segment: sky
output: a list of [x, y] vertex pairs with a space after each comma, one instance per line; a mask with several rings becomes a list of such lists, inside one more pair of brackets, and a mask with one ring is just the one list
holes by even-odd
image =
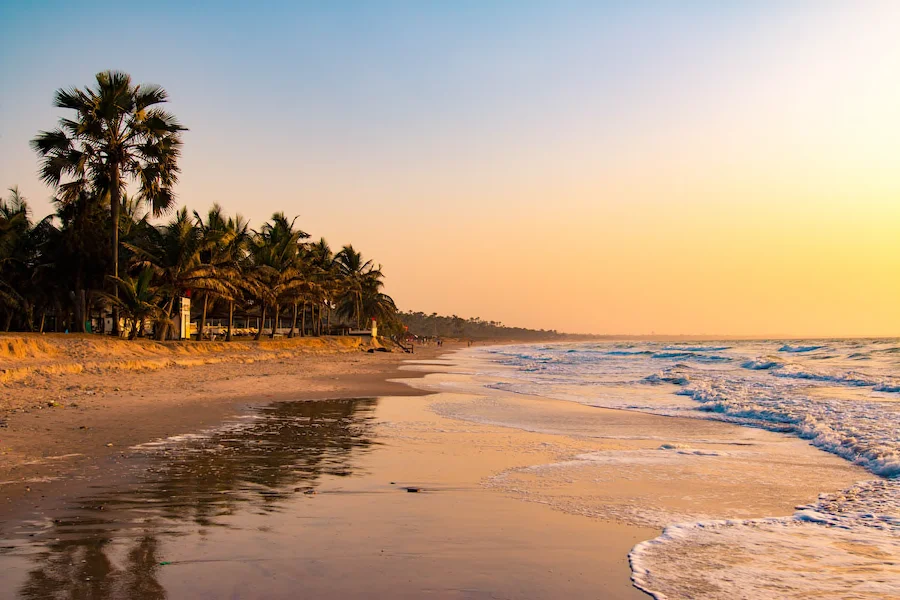
[[99, 70], [124, 69], [138, 82], [161, 84], [172, 97], [168, 107], [187, 128], [177, 201], [201, 212], [215, 202], [260, 224], [276, 210], [298, 216], [301, 228], [337, 248], [348, 242], [384, 267], [387, 289], [400, 308], [496, 320], [512, 325], [601, 334], [900, 336], [900, 1], [589, 2], [527, 1], [204, 3], [7, 2], [0, 5], [0, 190], [17, 184], [39, 217], [51, 212], [52, 190], [40, 182], [29, 141], [38, 131], [52, 129], [64, 112], [50, 105], [56, 88], [88, 85]]

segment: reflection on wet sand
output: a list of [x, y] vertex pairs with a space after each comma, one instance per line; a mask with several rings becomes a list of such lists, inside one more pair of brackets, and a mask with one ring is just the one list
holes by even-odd
[[[244, 510], [263, 514], [277, 512], [281, 504], [300, 494], [313, 494], [320, 476], [348, 476], [354, 473], [354, 459], [373, 445], [371, 426], [377, 399], [281, 403], [260, 410], [251, 421], [187, 441], [146, 448], [150, 465], [139, 484], [80, 498], [36, 532], [23, 530], [19, 540], [6, 540], [4, 554], [26, 556], [32, 565], [17, 595], [22, 598], [104, 599], [109, 598], [159, 599], [168, 597], [157, 576], [166, 563], [160, 559], [160, 546], [166, 538], [203, 533], [204, 528], [228, 527], [218, 519]], [[9, 588], [0, 595], [14, 593]]]

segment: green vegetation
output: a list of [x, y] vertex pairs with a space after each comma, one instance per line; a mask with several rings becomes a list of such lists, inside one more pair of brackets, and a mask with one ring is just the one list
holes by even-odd
[[130, 338], [149, 334], [149, 325], [158, 339], [170, 339], [180, 296], [190, 296], [200, 339], [209, 316], [227, 324], [226, 340], [233, 338], [235, 318], [260, 324], [253, 329], [257, 340], [266, 331], [271, 338], [288, 322], [287, 336], [330, 333], [364, 325], [374, 316], [390, 327], [397, 309], [392, 299], [381, 292], [384, 283], [381, 269], [348, 244], [335, 254], [324, 239], [314, 242], [280, 211], [255, 231], [241, 215], [229, 216], [216, 204], [203, 216], [180, 208], [170, 220], [160, 225], [150, 222], [172, 211], [184, 127], [160, 106], [168, 100], [165, 90], [155, 85], [134, 85], [127, 74], [111, 71], [98, 74], [93, 88], [58, 90], [53, 105], [75, 112], [61, 119], [57, 130], [40, 132], [31, 143], [40, 160], [40, 175], [55, 191], [55, 214], [33, 223], [28, 205], [15, 187], [0, 202], [0, 328], [24, 331], [103, 329], [104, 315], [113, 312], [111, 333], [118, 334], [120, 320]]
[[408, 329], [408, 333], [422, 337], [455, 338], [474, 340], [517, 340], [522, 341], [537, 340], [543, 341], [560, 340], [591, 339], [595, 336], [576, 335], [563, 333], [552, 330], [537, 330], [518, 327], [508, 327], [499, 322], [483, 320], [477, 317], [466, 319], [456, 316], [441, 316], [436, 313], [428, 314], [410, 311], [398, 313], [398, 319]]

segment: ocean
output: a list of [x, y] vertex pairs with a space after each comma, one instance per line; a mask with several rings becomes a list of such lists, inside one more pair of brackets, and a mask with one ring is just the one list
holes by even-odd
[[[817, 448], [863, 468], [870, 474], [848, 489], [825, 489], [787, 516], [669, 521], [691, 515], [641, 515], [637, 522], [666, 527], [661, 537], [638, 544], [629, 556], [636, 585], [656, 597], [779, 598], [789, 594], [841, 598], [900, 598], [900, 341], [883, 339], [803, 341], [633, 342], [554, 343], [487, 347], [466, 351], [461, 370], [477, 376], [486, 398], [494, 391], [670, 417], [726, 422], [800, 438]], [[586, 464], [629, 466], [635, 471], [659, 454], [632, 451], [584, 454], [554, 466], [567, 469]], [[529, 480], [517, 472], [513, 486], [507, 473], [498, 478], [498, 487], [554, 505], [554, 500], [541, 496], [535, 473], [555, 465], [529, 466]], [[727, 452], [694, 449], [689, 445], [661, 438], [658, 452], [710, 460]], [[602, 506], [586, 506], [583, 498], [577, 512], [604, 514]], [[594, 433], [603, 434], [601, 421]], [[540, 430], [533, 422], [526, 427]]]

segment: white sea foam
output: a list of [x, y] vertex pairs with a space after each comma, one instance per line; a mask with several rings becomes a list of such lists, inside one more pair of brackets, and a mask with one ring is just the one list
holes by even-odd
[[[668, 526], [660, 537], [636, 545], [629, 556], [635, 585], [659, 600], [696, 597], [777, 599], [790, 597], [843, 598], [894, 598], [900, 595], [900, 522], [897, 518], [900, 483], [896, 480], [879, 480], [860, 484], [842, 492], [822, 495], [817, 503], [800, 507], [792, 517], [745, 520], [695, 522]], [[871, 512], [874, 506], [883, 512]]]

